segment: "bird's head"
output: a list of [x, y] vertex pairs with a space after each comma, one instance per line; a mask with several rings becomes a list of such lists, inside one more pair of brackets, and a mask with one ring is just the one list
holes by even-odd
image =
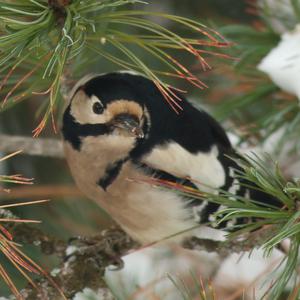
[[[83, 80], [76, 85], [71, 93], [70, 102], [64, 113], [62, 130], [65, 138], [75, 149], [79, 150], [85, 137], [91, 136], [101, 138], [109, 136], [120, 137], [120, 143], [126, 138], [134, 142], [143, 139], [147, 133], [150, 122], [149, 114], [145, 104], [138, 93], [139, 87], [135, 87], [128, 84], [128, 80], [125, 80], [126, 75], [121, 73], [112, 73], [109, 74], [94, 76], [92, 78]], [[137, 75], [130, 75], [128, 76], [141, 77]]]

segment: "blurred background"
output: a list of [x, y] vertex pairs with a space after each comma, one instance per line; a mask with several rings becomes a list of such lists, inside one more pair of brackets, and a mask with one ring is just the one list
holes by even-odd
[[[284, 159], [286, 175], [291, 177], [297, 175], [289, 170], [298, 156], [298, 145], [294, 145], [295, 137], [299, 132], [299, 110], [297, 97], [273, 83], [268, 76], [257, 70], [257, 65], [279, 42], [283, 32], [293, 29], [299, 19], [289, 13], [290, 1], [262, 1], [210, 0], [197, 1], [193, 0], [151, 0], [148, 5], [135, 5], [139, 9], [169, 13], [192, 18], [216, 30], [232, 43], [231, 47], [218, 51], [220, 55], [204, 55], [212, 69], [204, 71], [190, 56], [183, 57], [186, 65], [208, 85], [207, 89], [201, 90], [180, 81], [167, 80], [177, 87], [188, 91], [188, 98], [202, 106], [222, 122], [225, 128], [235, 136], [235, 141], [243, 147], [245, 139], [248, 148], [259, 146], [274, 151], [279, 158], [284, 145], [291, 144], [288, 157], [295, 157], [290, 162]], [[13, 208], [12, 212], [21, 218], [42, 220], [41, 224], [33, 225], [54, 236], [66, 240], [74, 236], [82, 235], [86, 236], [94, 234], [113, 223], [104, 211], [82, 195], [74, 185], [66, 163], [63, 159], [19, 154], [13, 158], [0, 163], [0, 174], [21, 174], [29, 178], [34, 178], [34, 185], [26, 186], [3, 186], [13, 190], [9, 193], [0, 193], [1, 204], [27, 200], [52, 199], [49, 203], [27, 207]], [[0, 112], [0, 133], [11, 135], [31, 136], [38, 122], [38, 109], [47, 95], [24, 101]], [[85, 74], [93, 72], [99, 73], [113, 71], [121, 68], [99, 57], [86, 67], [79, 66], [70, 76], [74, 82]], [[35, 247], [24, 246], [24, 251], [47, 269], [51, 270], [58, 263], [56, 258], [42, 255]], [[20, 289], [26, 283], [13, 267], [7, 267]], [[139, 50], [139, 55], [150, 65], [158, 69], [162, 67], [145, 52]], [[182, 27], [173, 28], [173, 23], [157, 17], [151, 17], [165, 27], [181, 32]], [[61, 134], [55, 134], [49, 124], [42, 133], [41, 137], [59, 138]], [[288, 9], [284, 17], [275, 15], [279, 2]], [[278, 130], [282, 133], [275, 140], [276, 147], [265, 142], [273, 136]], [[5, 296], [8, 292], [4, 284], [0, 284], [0, 296]], [[293, 121], [293, 128], [287, 128]], [[269, 5], [268, 11], [264, 5]], [[61, 115], [58, 109], [58, 119]], [[0, 140], [0, 144], [6, 142]]]

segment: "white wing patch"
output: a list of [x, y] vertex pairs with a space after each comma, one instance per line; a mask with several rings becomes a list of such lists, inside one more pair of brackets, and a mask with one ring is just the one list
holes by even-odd
[[198, 223], [202, 222], [201, 221], [201, 214], [204, 208], [208, 205], [208, 201], [206, 200], [204, 200], [201, 204], [197, 206], [193, 206], [193, 212], [194, 220]]
[[233, 182], [230, 187], [228, 191], [230, 193], [236, 195], [240, 188], [239, 180], [236, 178], [235, 177], [235, 173], [233, 168], [230, 168], [229, 171], [229, 176], [233, 178], [234, 178]]
[[156, 169], [162, 170], [171, 174], [177, 177], [184, 178], [189, 177], [198, 188], [205, 191], [211, 191], [211, 189], [222, 187], [225, 183], [225, 172], [220, 162], [217, 157], [218, 155], [218, 150], [215, 145], [208, 153], [200, 152], [194, 155], [176, 143], [171, 143], [167, 146], [156, 147], [150, 154], [143, 158], [143, 162]]

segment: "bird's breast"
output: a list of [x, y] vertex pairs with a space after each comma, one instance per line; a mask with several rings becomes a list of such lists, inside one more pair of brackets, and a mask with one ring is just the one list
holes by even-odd
[[[113, 219], [123, 227], [125, 231], [135, 239], [144, 244], [161, 240], [186, 231], [191, 228], [197, 225], [193, 218], [191, 209], [187, 207], [186, 203], [181, 196], [176, 193], [143, 182], [147, 181], [151, 175], [145, 173], [130, 161], [125, 161], [122, 165], [116, 177], [110, 185], [104, 190], [99, 184], [99, 178], [102, 178], [105, 174], [108, 164], [100, 158], [85, 155], [82, 151], [75, 151], [69, 144], [65, 144], [65, 149], [68, 162], [73, 176], [78, 186], [87, 197], [93, 200], [109, 213]], [[99, 155], [106, 155], [99, 150]]]

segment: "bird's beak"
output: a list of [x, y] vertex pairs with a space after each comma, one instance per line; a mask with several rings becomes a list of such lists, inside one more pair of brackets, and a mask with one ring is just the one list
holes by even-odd
[[130, 114], [119, 114], [112, 120], [111, 125], [116, 128], [118, 128], [124, 130], [131, 135], [138, 138], [144, 138], [144, 134], [142, 128], [140, 127], [139, 120], [134, 116]]

